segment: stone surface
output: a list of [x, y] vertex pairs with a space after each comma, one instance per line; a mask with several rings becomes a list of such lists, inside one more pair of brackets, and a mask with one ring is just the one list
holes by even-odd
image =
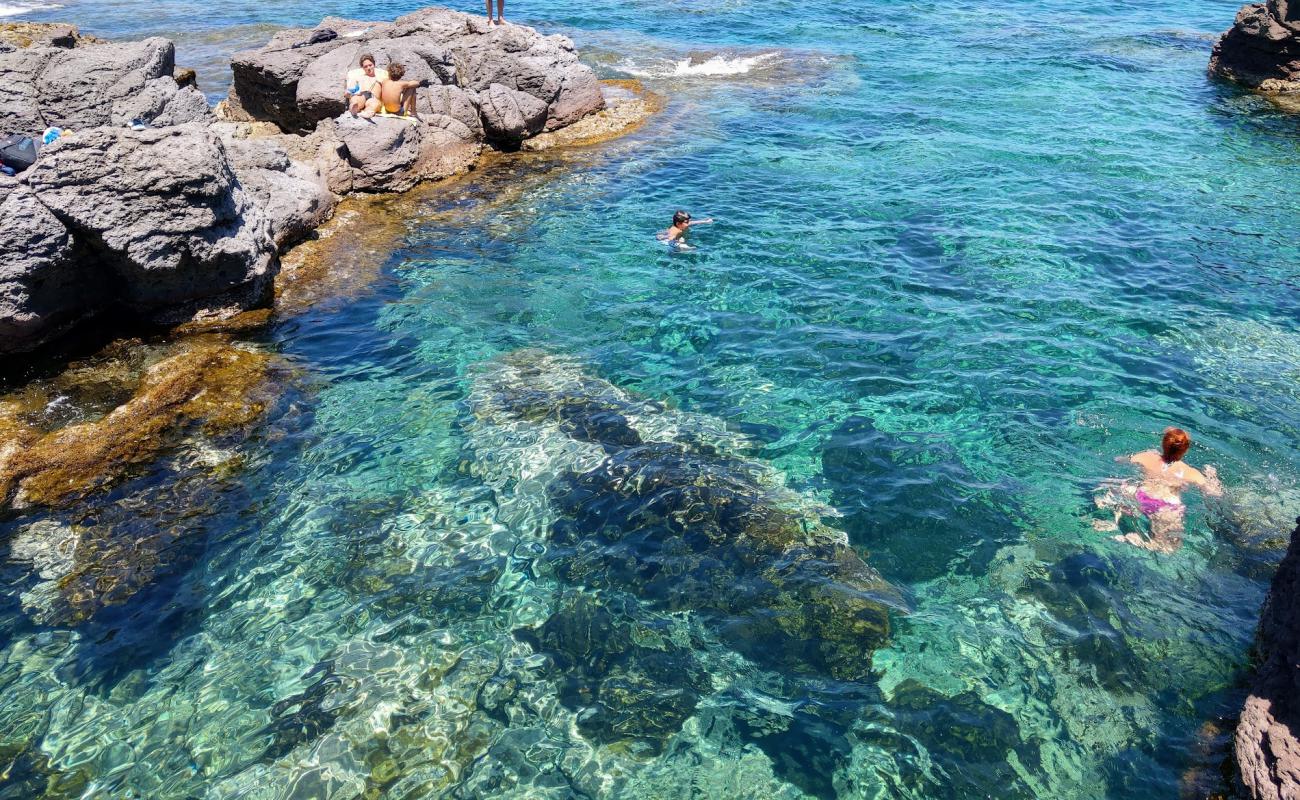
[[214, 305], [254, 306], [268, 300], [277, 257], [269, 223], [249, 192], [237, 180], [221, 141], [213, 132], [200, 128], [177, 127], [137, 133], [126, 129], [92, 129], [54, 142], [22, 179], [38, 197], [87, 247], [94, 260], [112, 274], [113, 301], [127, 309], [148, 313]]
[[1238, 12], [1233, 27], [1223, 34], [1214, 47], [1209, 66], [1211, 73], [1238, 82], [1267, 94], [1283, 95], [1300, 94], [1300, 0], [1268, 0], [1270, 2], [1244, 5]]
[[[469, 99], [495, 85], [530, 97], [530, 101], [497, 92], [494, 98], [504, 105], [494, 107], [494, 122], [484, 126], [504, 141], [519, 141], [502, 135], [525, 136], [563, 127], [603, 107], [603, 97], [595, 74], [580, 62], [571, 41], [561, 36], [544, 36], [525, 26], [488, 27], [483, 18], [441, 8], [429, 8], [401, 17], [393, 24], [371, 24], [328, 18], [318, 27], [333, 29], [341, 35], [332, 41], [296, 48], [292, 46], [310, 39], [312, 30], [300, 29], [281, 32], [265, 47], [236, 54], [232, 65], [234, 80], [228, 104], [232, 115], [277, 122], [285, 131], [306, 131], [343, 111], [343, 78], [364, 52], [374, 53], [381, 67], [395, 59], [407, 67], [410, 79], [428, 79], [432, 84], [467, 89]], [[513, 97], [512, 108], [505, 105], [504, 97]]]
[[253, 198], [267, 218], [276, 246], [282, 248], [302, 240], [331, 217], [337, 202], [319, 168], [310, 163], [293, 160], [276, 138], [237, 138], [226, 135], [223, 140], [231, 164], [240, 183]]
[[1235, 736], [1235, 748], [1241, 778], [1251, 797], [1257, 800], [1289, 800], [1300, 797], [1300, 644], [1300, 519], [1285, 556], [1279, 565], [1261, 615], [1257, 638], [1258, 669], [1240, 717]]
[[138, 118], [147, 124], [168, 125], [201, 120], [210, 115], [203, 95], [193, 88], [181, 89], [171, 77], [174, 67], [174, 45], [166, 39], [152, 38], [137, 42], [87, 44], [79, 40], [75, 47], [36, 44], [31, 47], [0, 53], [0, 136], [21, 133], [36, 136], [51, 126], [76, 130], [105, 125], [122, 125]]
[[461, 139], [443, 129], [394, 118], [378, 118], [366, 120], [345, 115], [331, 128], [345, 148], [345, 159], [351, 170], [352, 191], [404, 191], [424, 180], [442, 179], [469, 169], [477, 160], [481, 147], [475, 142]]
[[0, 229], [0, 252], [5, 256], [0, 262], [0, 353], [32, 349], [89, 314], [95, 305], [93, 296], [103, 289], [96, 274], [85, 269], [77, 254], [71, 233], [35, 196], [28, 188], [11, 179], [4, 179], [0, 184], [0, 218], [7, 221]]
[[113, 124], [115, 111], [124, 104], [132, 104], [150, 81], [166, 77], [169, 81], [174, 67], [174, 45], [167, 39], [152, 38], [137, 42], [106, 44], [57, 52], [40, 72], [39, 79], [41, 114], [47, 125], [77, 129]]
[[480, 107], [486, 136], [490, 140], [516, 145], [529, 137], [541, 132], [546, 122], [547, 106], [541, 101], [526, 93], [511, 89], [499, 83], [492, 83], [481, 95]]

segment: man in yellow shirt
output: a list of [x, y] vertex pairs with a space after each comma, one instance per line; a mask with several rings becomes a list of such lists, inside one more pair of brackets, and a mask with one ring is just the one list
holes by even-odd
[[389, 78], [385, 70], [377, 69], [373, 54], [366, 53], [359, 58], [359, 67], [348, 72], [345, 81], [345, 97], [350, 113], [369, 119], [377, 113], [380, 107], [380, 85]]

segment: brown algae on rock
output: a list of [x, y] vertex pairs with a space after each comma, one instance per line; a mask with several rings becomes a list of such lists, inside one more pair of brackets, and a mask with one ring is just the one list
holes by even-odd
[[388, 257], [400, 244], [416, 206], [431, 188], [418, 188], [400, 195], [356, 195], [346, 198], [338, 207], [332, 220], [282, 257], [280, 271], [275, 282], [275, 313], [280, 314], [297, 314], [323, 301], [354, 297], [363, 293], [378, 277]]
[[564, 128], [536, 136], [523, 142], [522, 149], [529, 151], [541, 151], [559, 147], [594, 145], [629, 134], [641, 127], [650, 117], [664, 108], [664, 96], [648, 91], [639, 80], [603, 80], [602, 86], [606, 99], [606, 107], [600, 111], [585, 117]]
[[24, 420], [24, 404], [10, 397], [0, 401], [0, 499], [16, 508], [38, 505], [53, 506], [74, 501], [125, 476], [134, 467], [153, 460], [176, 443], [195, 424], [210, 436], [251, 424], [263, 415], [267, 403], [257, 390], [267, 384], [271, 358], [267, 353], [236, 345], [220, 337], [197, 337], [179, 342], [175, 352], [146, 369], [132, 397], [100, 418], [44, 432]]

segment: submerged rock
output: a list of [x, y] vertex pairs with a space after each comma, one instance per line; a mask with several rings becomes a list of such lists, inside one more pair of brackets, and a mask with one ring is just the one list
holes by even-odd
[[1300, 519], [1285, 556], [1279, 565], [1261, 615], [1256, 644], [1258, 668], [1241, 714], [1235, 736], [1236, 757], [1242, 780], [1254, 800], [1286, 800], [1300, 796], [1300, 634]]
[[1295, 0], [1269, 0], [1265, 3], [1246, 4], [1238, 11], [1233, 27], [1223, 34], [1215, 45], [1209, 63], [1210, 73], [1238, 82], [1300, 109], [1300, 3]]
[[133, 397], [99, 419], [45, 432], [23, 421], [13, 400], [0, 405], [0, 504], [21, 508], [35, 505], [56, 506], [72, 502], [95, 490], [118, 481], [137, 466], [151, 461], [178, 442], [194, 425], [212, 435], [246, 426], [259, 419], [265, 408], [265, 399], [255, 391], [266, 384], [270, 360], [267, 354], [228, 343], [218, 338], [200, 338], [184, 343], [182, 351], [149, 367]]
[[694, 713], [700, 698], [712, 688], [708, 674], [689, 648], [676, 643], [661, 621], [649, 619], [634, 608], [635, 600], [618, 596], [604, 603], [589, 594], [573, 592], [562, 599], [557, 610], [539, 630], [526, 636], [535, 649], [552, 655], [563, 676], [560, 692], [561, 702], [578, 713], [577, 724], [583, 734], [598, 741], [635, 740], [648, 752], [658, 752], [664, 742]]
[[[517, 502], [531, 508], [539, 498], [519, 495], [541, 487], [554, 519], [543, 534], [553, 542], [546, 555], [556, 573], [570, 583], [635, 593], [655, 609], [698, 613], [735, 650], [760, 663], [786, 671], [853, 680], [871, 676], [871, 652], [888, 640], [890, 609], [901, 605], [894, 590], [849, 547], [843, 534], [822, 524], [818, 517], [835, 512], [784, 487], [778, 474], [757, 462], [732, 454], [743, 441], [710, 418], [668, 411], [656, 403], [635, 400], [607, 382], [586, 376], [562, 359], [523, 350], [484, 370], [473, 390], [474, 431], [486, 478], [502, 487], [513, 484]], [[550, 454], [539, 464], [538, 452]]]

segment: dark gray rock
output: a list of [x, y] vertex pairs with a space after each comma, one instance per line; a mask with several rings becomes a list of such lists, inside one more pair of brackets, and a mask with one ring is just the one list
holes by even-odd
[[[286, 131], [309, 131], [318, 122], [334, 115], [318, 111], [310, 114], [298, 108], [298, 84], [308, 67], [316, 60], [347, 44], [363, 41], [366, 37], [381, 38], [393, 27], [385, 24], [359, 22], [326, 17], [317, 29], [329, 28], [339, 34], [338, 39], [294, 48], [310, 39], [315, 29], [289, 29], [277, 33], [268, 44], [259, 49], [237, 52], [232, 59], [233, 81], [228, 100], [230, 106], [250, 119], [276, 122]], [[337, 86], [341, 89], [345, 74], [337, 75]]]
[[265, 215], [277, 246], [283, 248], [303, 239], [329, 219], [338, 201], [318, 168], [310, 164], [294, 160], [278, 142], [269, 138], [236, 138], [224, 135], [222, 140], [239, 182], [252, 197]]
[[181, 87], [170, 76], [149, 80], [138, 92], [113, 104], [109, 125], [116, 127], [127, 127], [137, 120], [153, 127], [161, 127], [213, 121], [214, 117], [204, 95], [193, 86]]
[[419, 89], [417, 95], [417, 112], [426, 124], [441, 128], [465, 141], [482, 141], [485, 135], [477, 94], [452, 85], [440, 85]]
[[40, 96], [36, 88], [40, 71], [54, 54], [53, 50], [41, 48], [29, 48], [0, 53], [0, 137], [20, 133], [29, 134], [42, 132], [46, 126], [36, 99]]
[[172, 76], [174, 65], [174, 45], [167, 39], [151, 38], [144, 41], [108, 44], [59, 51], [40, 72], [39, 81], [41, 114], [47, 125], [77, 129], [113, 124], [114, 112], [120, 105], [133, 103], [151, 80]]
[[1300, 0], [1269, 0], [1269, 2], [1243, 5], [1238, 12], [1233, 27], [1222, 35], [1214, 47], [1209, 66], [1211, 73], [1270, 93], [1300, 93]]
[[59, 140], [47, 147], [41, 158], [22, 179], [88, 249], [96, 261], [113, 274], [116, 303], [135, 311], [152, 314], [236, 305], [249, 308], [267, 301], [277, 260], [270, 224], [250, 193], [237, 180], [222, 142], [214, 133], [200, 127], [178, 127], [137, 133], [124, 129], [91, 129]]
[[0, 228], [0, 294], [0, 353], [20, 352], [32, 349], [85, 317], [94, 308], [94, 299], [104, 287], [98, 285], [98, 277], [77, 255], [72, 235], [60, 221], [38, 201], [31, 190], [10, 178], [0, 181], [0, 218], [6, 222]]
[[[266, 47], [236, 54], [232, 66], [235, 78], [228, 104], [234, 113], [278, 124], [285, 131], [306, 131], [343, 111], [343, 78], [365, 52], [373, 53], [381, 67], [394, 60], [406, 65], [410, 79], [427, 79], [432, 83], [485, 94], [493, 84], [533, 98], [527, 101], [516, 98], [492, 117], [497, 124], [507, 117], [500, 139], [509, 142], [538, 132], [560, 128], [604, 107], [604, 99], [594, 73], [580, 62], [571, 42], [563, 36], [544, 36], [526, 26], [487, 27], [485, 19], [442, 8], [429, 8], [405, 16], [390, 24], [372, 24], [330, 19], [321, 22], [342, 34], [336, 40], [294, 49], [292, 45], [309, 39], [311, 30], [282, 31]], [[521, 126], [514, 112], [518, 112], [527, 122]], [[540, 107], [541, 124], [535, 122]]]
[[423, 181], [441, 179], [465, 171], [477, 161], [481, 148], [477, 142], [463, 139], [441, 128], [393, 118], [359, 119], [345, 114], [339, 121], [330, 123], [332, 132], [345, 148], [345, 158], [351, 169], [352, 190], [365, 192], [404, 191]]
[[362, 54], [374, 55], [380, 65], [400, 63], [406, 68], [405, 80], [428, 80], [432, 84], [454, 83], [455, 70], [449, 53], [444, 49], [432, 46], [427, 40], [411, 39], [403, 40], [388, 39], [361, 43], [350, 42], [317, 59], [306, 68], [298, 83], [297, 98], [299, 111], [316, 120], [338, 116], [346, 110], [343, 95], [345, 74], [356, 67]]
[[1241, 778], [1251, 797], [1257, 800], [1291, 800], [1300, 796], [1300, 708], [1300, 519], [1285, 556], [1279, 565], [1262, 612], [1257, 637], [1258, 670], [1241, 714], [1235, 736], [1235, 750]]
[[486, 137], [490, 140], [510, 144], [517, 144], [525, 139], [542, 131], [547, 117], [547, 105], [529, 94], [511, 89], [501, 84], [493, 83], [480, 96], [480, 110]]
[[38, 134], [51, 125], [76, 130], [107, 125], [124, 125], [136, 119], [159, 126], [200, 121], [210, 116], [205, 97], [194, 88], [180, 89], [172, 77], [174, 66], [174, 45], [166, 39], [153, 38], [138, 42], [82, 44], [74, 48], [35, 46], [0, 54], [0, 136], [16, 133]]

